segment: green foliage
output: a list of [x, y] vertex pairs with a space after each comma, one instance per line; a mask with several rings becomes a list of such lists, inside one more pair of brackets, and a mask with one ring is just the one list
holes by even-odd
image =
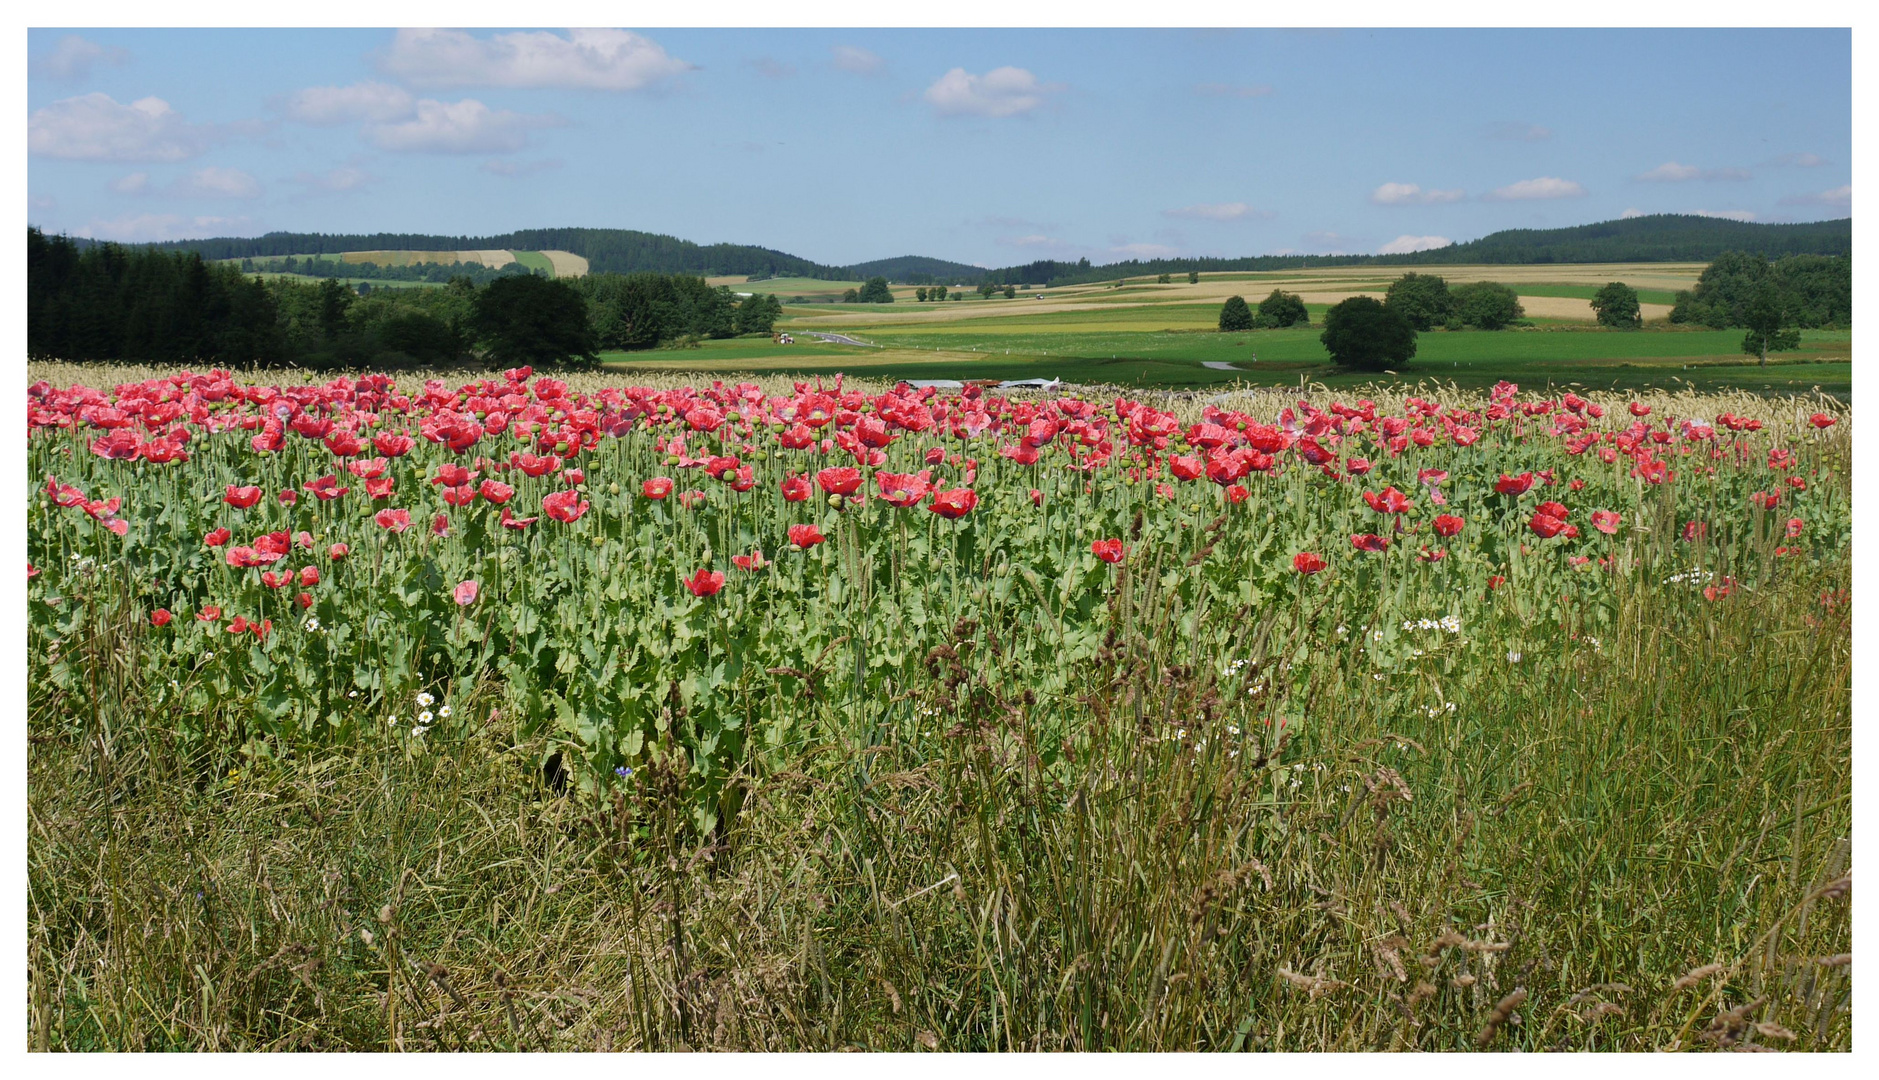
[[[711, 287], [704, 279], [688, 275], [639, 273], [626, 275], [592, 274], [575, 280], [574, 286], [585, 297], [598, 348], [634, 351], [650, 349], [680, 337], [723, 338], [739, 333], [770, 332], [766, 329], [741, 329], [739, 305], [728, 289]], [[754, 328], [767, 316], [772, 327], [782, 307], [770, 296], [750, 308], [749, 319]], [[759, 299], [754, 295], [746, 304]], [[774, 314], [768, 311], [775, 302]]]
[[1484, 330], [1499, 330], [1521, 319], [1525, 313], [1514, 290], [1506, 285], [1492, 282], [1474, 282], [1461, 285], [1451, 291], [1451, 318], [1458, 319], [1462, 324]]
[[1591, 303], [1600, 325], [1624, 329], [1638, 329], [1642, 324], [1638, 292], [1621, 282], [1611, 282], [1601, 288], [1592, 298]]
[[1002, 290], [1003, 296], [1007, 299], [1012, 299], [1016, 297], [1017, 289], [1013, 284], [1006, 284]]
[[924, 287], [916, 287], [915, 292], [916, 302], [925, 303], [928, 298], [928, 289]]
[[1170, 284], [1172, 280], [1171, 275], [1167, 273], [1162, 273], [1156, 279], [1158, 284]]
[[1765, 285], [1773, 288], [1792, 325], [1811, 328], [1850, 326], [1852, 308], [1851, 257], [1791, 256], [1772, 263], [1757, 254], [1731, 251], [1713, 261], [1703, 272], [1695, 289], [1678, 293], [1670, 318], [1673, 323], [1692, 323], [1721, 329], [1748, 326], [1748, 311]]
[[468, 326], [492, 362], [507, 365], [551, 365], [593, 363], [598, 344], [581, 291], [568, 282], [528, 275], [503, 278], [477, 292]]
[[773, 333], [775, 324], [782, 313], [782, 306], [775, 295], [754, 294], [741, 302], [737, 307], [735, 325], [737, 334], [757, 334], [768, 335]]
[[854, 288], [849, 288], [842, 293], [841, 298], [841, 302], [846, 303], [857, 303], [860, 299], [858, 290]]
[[1228, 298], [1224, 303], [1219, 314], [1218, 329], [1222, 332], [1235, 332], [1253, 329], [1255, 324], [1254, 318], [1250, 309], [1243, 297], [1235, 295]]
[[421, 311], [404, 311], [391, 315], [376, 326], [377, 341], [383, 350], [400, 353], [422, 364], [449, 364], [458, 360], [466, 353], [465, 343], [456, 329], [437, 316]]
[[1799, 329], [1793, 329], [1794, 315], [1787, 305], [1787, 295], [1773, 281], [1765, 281], [1756, 288], [1744, 305], [1742, 317], [1748, 331], [1740, 347], [1744, 353], [1758, 356], [1762, 365], [1766, 365], [1769, 352], [1793, 350], [1800, 345]]
[[1309, 323], [1309, 315], [1306, 305], [1298, 295], [1275, 288], [1259, 305], [1255, 325], [1260, 328], [1283, 328]]
[[1400, 315], [1417, 331], [1426, 332], [1435, 325], [1445, 323], [1455, 311], [1454, 300], [1444, 279], [1438, 276], [1412, 272], [1404, 275], [1389, 286], [1383, 303], [1386, 307]]
[[[886, 278], [878, 275], [868, 279], [858, 291], [857, 302], [864, 303], [894, 303], [894, 298]], [[942, 286], [938, 289], [940, 298], [944, 298], [946, 289]]]
[[1320, 340], [1333, 361], [1341, 366], [1365, 370], [1381, 370], [1404, 364], [1416, 355], [1417, 333], [1406, 316], [1371, 297], [1353, 296], [1327, 309]]
[[1198, 271], [1189, 270], [1187, 278], [1189, 284], [1198, 284], [1200, 280], [1200, 276]]

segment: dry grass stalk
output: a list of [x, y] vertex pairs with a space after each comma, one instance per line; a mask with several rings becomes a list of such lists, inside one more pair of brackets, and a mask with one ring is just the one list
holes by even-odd
[[1487, 1046], [1504, 1025], [1514, 1018], [1516, 1009], [1526, 1000], [1528, 993], [1524, 987], [1517, 987], [1498, 1001], [1490, 1013], [1486, 1024], [1476, 1039], [1476, 1046], [1481, 1047]]

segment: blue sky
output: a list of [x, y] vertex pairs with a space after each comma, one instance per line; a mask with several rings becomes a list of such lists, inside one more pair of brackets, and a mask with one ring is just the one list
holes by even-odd
[[720, 30], [715, 31], [31, 30], [28, 34], [28, 221], [47, 229], [124, 241], [295, 230], [485, 235], [532, 226], [616, 227], [767, 246], [832, 265], [914, 253], [998, 267], [1037, 259], [1406, 250], [1513, 228], [1579, 224], [1643, 212], [1708, 212], [1758, 221], [1816, 220], [1850, 215], [1851, 39], [1847, 30], [1500, 31]]

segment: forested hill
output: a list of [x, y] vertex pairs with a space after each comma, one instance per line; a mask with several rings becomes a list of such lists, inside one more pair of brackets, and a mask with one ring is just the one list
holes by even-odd
[[1795, 254], [1848, 255], [1852, 253], [1851, 219], [1789, 224], [1758, 224], [1705, 216], [1660, 214], [1557, 229], [1519, 229], [1499, 231], [1477, 240], [1404, 256], [1378, 257], [1378, 262], [1470, 264], [1519, 264], [1670, 261], [1707, 262], [1731, 250], [1774, 258]]
[[646, 271], [708, 275], [788, 276], [838, 280], [883, 276], [897, 282], [937, 281], [960, 284], [988, 280], [1002, 284], [1057, 285], [1168, 273], [1278, 270], [1317, 266], [1379, 265], [1384, 266], [1688, 261], [1705, 263], [1731, 250], [1774, 258], [1798, 254], [1849, 256], [1852, 249], [1851, 218], [1809, 223], [1760, 224], [1693, 215], [1652, 215], [1565, 228], [1504, 230], [1470, 242], [1402, 255], [1269, 255], [1234, 258], [1205, 257], [1126, 261], [1102, 265], [1048, 260], [991, 270], [940, 259], [908, 255], [842, 267], [821, 264], [772, 249], [727, 243], [701, 245], [669, 236], [629, 230], [579, 228], [531, 229], [484, 237], [380, 233], [368, 234], [269, 233], [260, 237], [173, 241], [152, 246], [160, 249], [196, 251], [209, 260], [379, 250], [562, 250], [586, 257], [593, 273]]
[[366, 234], [339, 234], [272, 232], [256, 238], [222, 238], [171, 241], [150, 246], [164, 250], [196, 251], [209, 260], [269, 257], [379, 250], [472, 250], [476, 249], [561, 250], [587, 258], [590, 272], [628, 273], [642, 271], [723, 275], [797, 276], [833, 280], [845, 279], [847, 271], [769, 249], [733, 244], [702, 245], [669, 236], [629, 230], [584, 228], [522, 230], [484, 237], [386, 233]]

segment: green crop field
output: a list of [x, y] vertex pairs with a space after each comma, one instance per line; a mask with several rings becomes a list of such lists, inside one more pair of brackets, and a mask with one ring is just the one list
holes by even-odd
[[554, 269], [552, 261], [545, 255], [538, 251], [529, 251], [513, 250], [509, 253], [514, 256], [517, 261], [532, 271], [544, 273], [550, 276], [554, 276]]

